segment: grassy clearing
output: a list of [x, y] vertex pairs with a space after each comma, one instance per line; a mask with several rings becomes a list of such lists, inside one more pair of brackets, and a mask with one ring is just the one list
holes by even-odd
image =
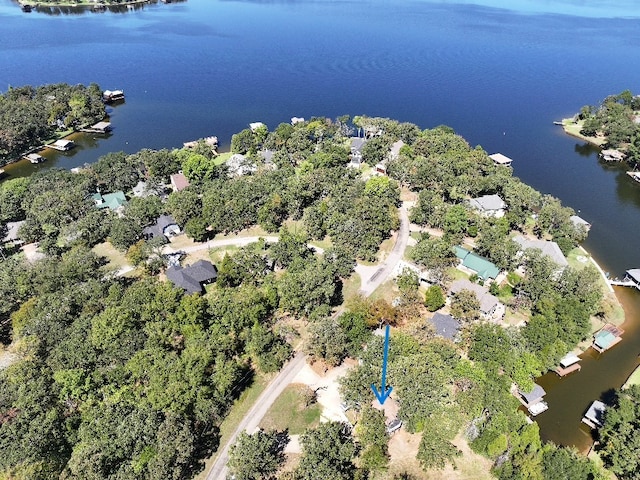
[[217, 157], [214, 158], [214, 164], [216, 165], [220, 165], [225, 162], [234, 154], [231, 152], [220, 153]]
[[[220, 426], [220, 446], [225, 445], [239, 424], [264, 390], [273, 376], [269, 376], [258, 376], [250, 387], [246, 389], [234, 403], [229, 413]], [[196, 480], [204, 480], [209, 470], [217, 458], [220, 452], [216, 452], [211, 457], [206, 460], [204, 470], [196, 477]]]
[[357, 296], [361, 286], [361, 278], [359, 274], [354, 272], [349, 278], [343, 281], [342, 289], [343, 303], [345, 303], [356, 296]]
[[562, 127], [565, 132], [570, 135], [578, 138], [588, 143], [595, 144], [593, 145], [601, 146], [606, 143], [607, 139], [604, 137], [590, 137], [583, 135], [580, 133], [582, 129], [584, 121], [582, 120], [575, 122], [571, 119], [562, 119]]
[[319, 424], [320, 416], [320, 407], [317, 403], [306, 408], [302, 394], [302, 388], [307, 388], [306, 386], [298, 384], [292, 384], [287, 387], [274, 403], [260, 423], [260, 427], [266, 429], [274, 429], [280, 431], [287, 429], [290, 435], [302, 434], [307, 428], [314, 428]]
[[130, 265], [124, 253], [118, 250], [109, 242], [104, 242], [94, 246], [92, 250], [95, 254], [106, 258], [108, 262], [106, 267], [113, 270], [119, 270]]

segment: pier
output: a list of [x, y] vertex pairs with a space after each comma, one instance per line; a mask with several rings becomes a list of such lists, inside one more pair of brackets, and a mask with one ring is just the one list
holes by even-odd
[[640, 269], [631, 269], [626, 271], [625, 277], [621, 280], [616, 279], [608, 281], [610, 285], [628, 287], [633, 287], [640, 290]]

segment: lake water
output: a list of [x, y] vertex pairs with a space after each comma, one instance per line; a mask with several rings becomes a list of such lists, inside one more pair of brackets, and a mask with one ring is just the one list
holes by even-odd
[[[217, 134], [223, 146], [228, 145], [232, 134], [259, 120], [272, 128], [292, 117], [355, 115], [383, 116], [416, 123], [425, 128], [447, 123], [473, 144], [480, 144], [490, 153], [501, 152], [513, 158], [515, 174], [539, 190], [557, 196], [594, 225], [585, 246], [613, 277], [640, 265], [640, 252], [632, 242], [640, 228], [640, 185], [634, 184], [620, 168], [599, 164], [594, 150], [567, 136], [551, 122], [573, 114], [584, 104], [595, 104], [608, 95], [628, 88], [640, 94], [640, 8], [635, 1], [523, 0], [509, 2], [512, 10], [499, 9], [506, 1], [438, 1], [258, 0], [250, 1], [190, 0], [181, 3], [146, 5], [133, 11], [97, 13], [81, 12], [22, 13], [15, 2], [0, 0], [0, 90], [25, 84], [98, 82], [104, 89], [124, 89], [127, 102], [109, 109], [114, 130], [108, 139], [82, 136], [79, 148], [69, 154], [47, 153], [50, 161], [37, 167], [23, 162], [7, 167], [9, 175], [25, 175], [36, 169], [56, 167], [69, 168], [91, 162], [107, 152], [181, 146], [184, 141]], [[544, 438], [584, 448], [589, 439], [578, 421], [590, 402], [612, 388], [617, 388], [637, 364], [640, 340], [636, 319], [640, 305], [638, 292], [621, 292], [630, 318], [623, 342], [599, 358], [584, 361], [581, 373], [560, 381], [546, 380], [550, 410], [537, 417]]]

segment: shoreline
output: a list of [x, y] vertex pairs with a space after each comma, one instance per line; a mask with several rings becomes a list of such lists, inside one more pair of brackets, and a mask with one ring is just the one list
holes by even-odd
[[79, 2], [65, 1], [53, 3], [30, 2], [27, 0], [18, 0], [19, 5], [21, 6], [29, 5], [34, 8], [43, 7], [74, 7], [92, 10], [95, 6], [115, 7], [151, 3], [157, 3], [159, 0], [129, 0], [119, 3], [106, 3], [103, 1], [97, 2], [93, 2], [82, 0]]
[[605, 144], [607, 140], [606, 138], [602, 138], [590, 137], [580, 134], [581, 126], [581, 121], [576, 121], [572, 118], [566, 118], [561, 120], [561, 125], [564, 131], [568, 135], [577, 138], [597, 147], [601, 148]]

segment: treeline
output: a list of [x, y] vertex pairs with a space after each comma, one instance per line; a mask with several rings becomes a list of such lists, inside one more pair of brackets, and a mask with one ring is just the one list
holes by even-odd
[[28, 86], [12, 88], [0, 96], [0, 165], [16, 159], [24, 152], [43, 143], [54, 136], [56, 131], [63, 131], [101, 120], [106, 114], [100, 87], [94, 83], [87, 86], [61, 83], [36, 87]]
[[634, 162], [640, 161], [640, 96], [634, 96], [628, 89], [619, 94], [608, 96], [597, 106], [584, 105], [577, 116], [578, 120], [583, 120], [581, 134], [591, 137], [602, 135], [606, 137], [608, 147], [620, 150], [628, 154], [627, 160]]

